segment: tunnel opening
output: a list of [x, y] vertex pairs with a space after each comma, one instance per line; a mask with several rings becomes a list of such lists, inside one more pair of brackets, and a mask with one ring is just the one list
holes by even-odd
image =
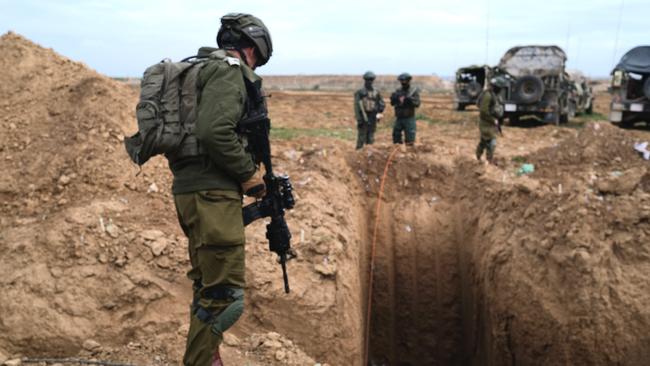
[[458, 231], [459, 223], [453, 203], [426, 197], [420, 199], [406, 200], [385, 205], [381, 214], [385, 225], [379, 230], [371, 304], [371, 321], [369, 351], [370, 365], [465, 365], [463, 356], [466, 343], [464, 333], [463, 304], [468, 292], [463, 290], [463, 269]]
[[[455, 183], [460, 177], [448, 166], [425, 164], [420, 167], [407, 163], [394, 169], [387, 179], [385, 195], [380, 206], [379, 217], [375, 219], [376, 194], [378, 190], [377, 180], [368, 178], [366, 188], [368, 199], [366, 218], [362, 224], [367, 233], [365, 242], [371, 245], [375, 220], [379, 220], [376, 239], [372, 290], [364, 287], [362, 298], [370, 297], [370, 324], [368, 344], [368, 366], [470, 365], [481, 352], [483, 326], [480, 324], [479, 293], [472, 279], [471, 242], [476, 236], [475, 226], [477, 218], [466, 206], [465, 196], [459, 191], [463, 185]], [[369, 257], [371, 249], [365, 249]]]

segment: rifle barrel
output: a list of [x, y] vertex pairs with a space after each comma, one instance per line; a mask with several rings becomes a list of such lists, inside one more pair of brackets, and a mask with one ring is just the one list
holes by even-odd
[[284, 253], [280, 255], [280, 261], [282, 268], [283, 273], [284, 285], [285, 293], [289, 293], [290, 291], [288, 277], [286, 265], [286, 261], [287, 257], [286, 258], [286, 253]]

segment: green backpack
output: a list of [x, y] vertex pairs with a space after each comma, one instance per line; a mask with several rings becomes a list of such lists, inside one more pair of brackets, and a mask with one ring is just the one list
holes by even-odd
[[197, 79], [201, 66], [210, 58], [193, 56], [177, 62], [166, 59], [145, 69], [141, 84], [140, 100], [136, 107], [136, 115], [138, 126], [138, 133], [124, 140], [126, 150], [132, 161], [140, 166], [156, 155], [163, 154], [169, 159], [199, 155], [202, 151], [193, 133], [196, 116], [196, 110], [198, 90]]

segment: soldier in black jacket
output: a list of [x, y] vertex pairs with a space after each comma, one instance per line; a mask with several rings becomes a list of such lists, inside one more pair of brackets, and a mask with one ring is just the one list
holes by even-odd
[[415, 109], [420, 106], [420, 98], [418, 88], [411, 87], [410, 82], [412, 78], [410, 74], [406, 73], [402, 73], [398, 77], [402, 87], [393, 92], [391, 96], [391, 104], [395, 109], [396, 119], [393, 130], [393, 143], [398, 144], [402, 144], [402, 131], [404, 131], [406, 145], [412, 146], [415, 142], [416, 128]]

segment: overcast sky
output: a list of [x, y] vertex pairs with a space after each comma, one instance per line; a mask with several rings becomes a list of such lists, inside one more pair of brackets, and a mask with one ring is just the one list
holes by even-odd
[[[458, 67], [478, 63], [496, 64], [503, 53], [512, 46], [526, 44], [557, 44], [568, 52], [568, 68], [581, 70], [591, 76], [607, 76], [622, 53], [637, 45], [650, 44], [650, 0], [463, 0], [321, 1], [273, 0], [227, 1], [205, 0], [118, 0], [108, 1], [86, 0], [0, 0], [0, 32], [13, 31], [110, 76], [140, 76], [147, 66], [167, 57], [177, 60], [194, 54], [201, 45], [214, 45], [220, 16], [229, 12], [248, 12], [261, 18], [270, 29], [274, 44], [274, 54], [270, 62], [258, 71], [263, 74], [359, 74], [369, 69], [381, 74], [395, 74], [405, 71], [415, 74], [452, 75]], [[622, 18], [616, 42], [620, 13]]]

